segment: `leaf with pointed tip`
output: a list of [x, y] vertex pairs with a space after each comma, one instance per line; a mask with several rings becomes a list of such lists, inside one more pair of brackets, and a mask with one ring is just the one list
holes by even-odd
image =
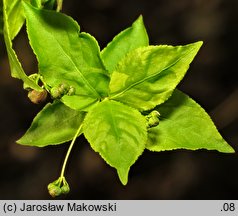
[[192, 61], [200, 48], [203, 42], [197, 42], [183, 46], [169, 46], [165, 45], [157, 46], [150, 46], [137, 49], [131, 52], [120, 62], [115, 70], [112, 74], [109, 87], [110, 89], [110, 98], [128, 105], [142, 111], [148, 110], [153, 108], [157, 105], [161, 104], [167, 100], [171, 95], [173, 91], [180, 81], [181, 81], [189, 67], [189, 65]]
[[128, 28], [121, 32], [116, 36], [113, 39], [101, 53], [102, 58], [104, 63], [106, 67], [110, 74], [113, 70], [114, 70], [119, 61], [129, 52], [137, 48], [149, 45], [149, 41], [147, 33], [145, 28], [144, 25], [142, 16], [140, 16], [132, 25], [132, 26]]
[[78, 129], [82, 123], [86, 113], [73, 110], [66, 106], [62, 102], [56, 101], [52, 104], [48, 103], [37, 115], [34, 119], [30, 127], [24, 135], [16, 142], [23, 145], [35, 146], [42, 147], [50, 145], [55, 145], [63, 143], [72, 139]]
[[220, 152], [229, 153], [233, 153], [234, 151], [232, 147], [223, 139], [217, 130], [211, 119], [207, 113], [193, 100], [183, 93], [177, 90], [175, 90], [173, 94], [168, 101], [161, 105], [156, 108], [160, 113], [161, 117], [159, 125], [153, 128], [149, 129], [148, 134], [148, 139], [147, 143], [146, 148], [152, 151], [160, 151], [180, 149], [196, 150], [199, 149], [216, 150]]
[[146, 122], [145, 118], [136, 110], [120, 103], [119, 102], [106, 100], [100, 103], [91, 110], [88, 113], [85, 118], [83, 126], [83, 132], [85, 136], [94, 150], [99, 153], [106, 162], [113, 167], [116, 168], [120, 179], [123, 185], [127, 184], [129, 170], [131, 165], [133, 165], [138, 158], [142, 153], [145, 147], [145, 144], [147, 139]]
[[84, 109], [108, 94], [108, 88], [109, 78], [100, 57], [99, 47], [96, 40], [90, 35], [86, 33], [79, 33], [80, 29], [76, 21], [75, 21], [70, 17], [58, 12], [39, 9], [35, 8], [28, 4], [24, 3], [25, 12], [28, 36], [32, 47], [39, 63], [39, 70], [45, 81], [51, 87], [57, 86], [62, 83], [66, 83], [75, 88], [75, 94], [72, 100], [70, 96], [66, 96], [62, 98], [62, 102], [74, 109]]
[[[12, 47], [12, 42], [11, 40], [16, 34], [19, 29], [20, 24], [16, 21], [18, 28], [14, 28], [14, 25], [10, 23], [14, 22], [13, 20], [17, 19], [14, 14], [13, 17], [8, 17], [11, 15], [12, 7], [13, 7], [15, 2], [18, 6], [19, 5], [18, 1], [3, 0], [3, 8], [4, 28], [4, 38], [8, 55], [11, 72], [11, 76], [15, 78], [21, 79], [26, 85], [38, 91], [42, 91], [42, 88], [39, 86], [26, 75], [19, 61], [15, 52]], [[21, 20], [21, 16], [20, 15], [19, 20]]]

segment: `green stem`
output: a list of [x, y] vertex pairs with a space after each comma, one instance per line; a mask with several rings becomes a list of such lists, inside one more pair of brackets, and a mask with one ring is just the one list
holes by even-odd
[[81, 124], [73, 138], [73, 140], [71, 142], [66, 155], [64, 161], [61, 172], [60, 178], [63, 179], [64, 177], [65, 170], [69, 156], [76, 140], [76, 139], [78, 136], [82, 128], [82, 124]]

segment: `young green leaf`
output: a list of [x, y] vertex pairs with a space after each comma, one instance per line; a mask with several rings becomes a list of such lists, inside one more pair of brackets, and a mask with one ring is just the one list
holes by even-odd
[[148, 134], [148, 139], [147, 143], [146, 148], [152, 151], [162, 151], [167, 150], [182, 149], [195, 150], [199, 149], [216, 150], [220, 152], [229, 153], [233, 153], [234, 151], [232, 147], [228, 145], [224, 139], [221, 136], [207, 113], [193, 100], [183, 93], [177, 90], [175, 90], [172, 96], [165, 103], [161, 105], [156, 108], [161, 115], [161, 117], [159, 125], [153, 128], [149, 129]]
[[123, 31], [113, 38], [113, 40], [108, 44], [106, 48], [104, 48], [101, 54], [104, 63], [108, 71], [111, 73], [115, 68], [118, 63], [128, 52], [140, 47], [147, 46], [149, 45], [149, 41], [147, 33], [145, 28], [144, 25], [142, 16], [140, 16], [132, 25], [132, 26]]
[[[14, 7], [14, 1], [18, 6], [19, 4], [17, 1], [3, 0], [3, 7], [4, 27], [4, 38], [5, 42], [11, 70], [11, 73], [12, 77], [20, 79], [29, 87], [38, 91], [42, 91], [42, 88], [40, 87], [32, 80], [26, 75], [19, 61], [15, 52], [12, 47], [12, 40], [11, 40], [15, 35], [17, 31], [13, 29], [17, 29], [9, 26], [16, 18], [14, 14], [13, 17], [9, 17]], [[19, 24], [18, 20], [15, 22]]]
[[57, 101], [52, 104], [47, 104], [37, 115], [34, 119], [30, 127], [27, 131], [24, 136], [17, 141], [17, 143], [25, 145], [43, 147], [49, 145], [54, 145], [63, 143], [70, 140], [74, 137], [75, 133], [82, 123], [85, 115], [85, 113], [70, 109], [62, 103]]
[[95, 101], [99, 100], [108, 94], [108, 88], [109, 78], [106, 72], [103, 64], [100, 58], [100, 54], [99, 47], [96, 40], [90, 35], [86, 33], [79, 33], [79, 26], [72, 18], [60, 13], [53, 11], [43, 10], [37, 9], [28, 4], [24, 3], [25, 12], [27, 23], [27, 30], [31, 45], [37, 57], [39, 64], [39, 70], [45, 81], [49, 86], [53, 87], [58, 85], [61, 83], [66, 83], [75, 88], [75, 94], [74, 98], [78, 96], [77, 100], [73, 99], [72, 101], [66, 96], [62, 101], [67, 105], [75, 109], [75, 107], [81, 109], [80, 104], [82, 103], [84, 108], [87, 105], [84, 99], [87, 98], [90, 106]]
[[71, 108], [75, 110], [84, 111], [88, 111], [94, 107], [92, 106], [94, 106], [99, 103], [98, 99], [93, 98], [86, 95], [81, 95], [77, 94], [79, 95], [74, 95], [70, 96], [66, 95], [61, 98], [61, 101], [66, 105]]
[[115, 101], [105, 100], [93, 108], [86, 116], [83, 125], [83, 131], [85, 136], [91, 145], [92, 148], [102, 156], [102, 157], [108, 164], [117, 169], [118, 174], [122, 184], [126, 185], [128, 180], [128, 173], [131, 165], [133, 165], [138, 158], [142, 153], [144, 149], [147, 138], [146, 123], [145, 117], [144, 117], [136, 110]]
[[135, 108], [141, 111], [149, 110], [162, 103], [168, 99], [177, 85], [184, 76], [190, 64], [200, 48], [203, 42], [197, 42], [184, 46], [175, 46], [177, 47], [162, 45], [164, 46], [150, 46], [142, 48], [139, 48], [131, 52], [121, 61], [119, 63], [116, 69], [112, 74], [111, 80], [109, 85], [110, 91], [110, 98], [126, 104]]
[[[62, 97], [61, 101], [65, 104], [73, 109], [77, 110], [81, 110], [88, 111], [92, 106], [100, 101], [100, 98], [105, 98], [108, 94], [109, 77], [104, 73], [105, 71], [101, 69], [93, 68], [85, 69], [87, 68], [84, 69], [86, 81], [91, 83], [94, 85], [98, 95], [96, 95], [92, 96], [84, 92], [86, 92], [83, 88], [84, 86], [79, 85], [75, 87], [76, 93], [75, 91], [75, 95], [71, 96], [66, 95]], [[74, 83], [65, 79], [70, 84], [74, 87]], [[74, 78], [73, 75], [75, 74], [72, 74], [72, 79]], [[77, 75], [76, 77], [75, 75], [75, 79], [77, 79]]]
[[[10, 40], [13, 40], [20, 30], [25, 21], [24, 12], [21, 4], [22, 0], [3, 0], [6, 13], [6, 15], [8, 22], [8, 26], [9, 36]], [[28, 2], [29, 2], [29, 0], [25, 0]]]

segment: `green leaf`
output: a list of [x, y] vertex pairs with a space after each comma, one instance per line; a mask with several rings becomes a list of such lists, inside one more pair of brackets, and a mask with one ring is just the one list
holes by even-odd
[[149, 41], [147, 33], [145, 28], [144, 25], [142, 16], [140, 16], [133, 24], [132, 26], [123, 31], [113, 38], [113, 40], [108, 44], [106, 48], [104, 48], [101, 54], [104, 63], [108, 71], [111, 73], [115, 68], [118, 63], [128, 52], [140, 47], [147, 46], [149, 45]]
[[126, 104], [135, 108], [141, 111], [143, 111], [151, 109], [167, 100], [171, 95], [174, 89], [184, 76], [189, 67], [189, 66], [202, 44], [202, 41], [184, 46], [150, 46], [142, 48], [139, 48], [131, 52], [120, 62], [115, 70], [112, 74], [111, 81], [109, 86], [110, 90], [110, 98]]
[[82, 123], [85, 115], [85, 113], [70, 109], [62, 103], [57, 101], [52, 104], [48, 103], [37, 115], [34, 119], [30, 127], [27, 131], [24, 136], [17, 141], [17, 143], [25, 145], [43, 147], [49, 145], [54, 145], [63, 143], [72, 139], [78, 129]]
[[[31, 45], [37, 57], [39, 64], [39, 70], [45, 81], [51, 87], [57, 86], [61, 83], [66, 83], [74, 87], [76, 92], [74, 97], [71, 102], [71, 97], [67, 96], [62, 99], [65, 104], [74, 109], [83, 109], [79, 104], [83, 104], [83, 107], [91, 105], [94, 101], [98, 101], [103, 97], [107, 96], [108, 92], [108, 88], [109, 78], [100, 57], [100, 50], [96, 40], [90, 35], [86, 33], [79, 33], [79, 26], [72, 18], [58, 12], [45, 10], [36, 9], [28, 4], [24, 4], [27, 23], [27, 30]], [[89, 103], [85, 105], [85, 98], [88, 98]], [[74, 99], [77, 95], [77, 100]]]
[[92, 148], [102, 156], [102, 157], [108, 164], [117, 169], [118, 174], [122, 184], [126, 185], [128, 180], [128, 173], [131, 165], [135, 163], [135, 162], [142, 153], [144, 149], [147, 138], [146, 123], [145, 117], [141, 115], [138, 111], [115, 101], [104, 100], [104, 101], [100, 103], [91, 110], [89, 112], [86, 116], [83, 125], [83, 131], [85, 136], [91, 145]]
[[[8, 19], [8, 23], [9, 33], [10, 40], [13, 40], [18, 33], [22, 27], [22, 24], [23, 26], [25, 20], [24, 13], [21, 2], [23, 1], [21, 0], [3, 0], [3, 1], [5, 5], [6, 15]], [[29, 0], [25, 0], [28, 1], [29, 3]]]
[[66, 95], [61, 98], [61, 101], [69, 107], [75, 110], [88, 111], [94, 106], [100, 102], [96, 99], [89, 97], [86, 95], [74, 95], [70, 96]]
[[158, 151], [181, 149], [195, 150], [199, 149], [216, 150], [220, 152], [229, 153], [233, 153], [234, 151], [232, 147], [228, 145], [226, 141], [220, 135], [208, 114], [193, 100], [183, 93], [177, 90], [173, 94], [168, 101], [161, 105], [156, 108], [160, 113], [161, 117], [159, 125], [153, 128], [149, 129], [148, 134], [148, 140], [146, 148], [152, 151]]
[[[12, 17], [11, 18], [9, 17], [11, 13], [12, 3], [16, 2], [15, 1], [5, 0], [3, 0], [3, 6], [4, 26], [4, 38], [8, 55], [11, 72], [12, 77], [20, 79], [27, 85], [33, 89], [37, 90], [38, 91], [42, 91], [42, 88], [38, 86], [35, 82], [28, 78], [28, 77], [25, 73], [19, 61], [15, 52], [12, 47], [12, 43], [11, 39], [16, 33], [17, 32], [12, 30], [15, 29], [9, 25], [13, 22], [15, 15]], [[11, 31], [11, 35], [10, 37], [10, 33]]]

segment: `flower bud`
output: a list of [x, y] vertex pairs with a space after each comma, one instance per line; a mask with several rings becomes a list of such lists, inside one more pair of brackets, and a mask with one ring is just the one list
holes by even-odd
[[28, 92], [28, 97], [31, 101], [32, 102], [36, 104], [38, 104], [45, 101], [47, 97], [47, 92], [46, 90], [40, 91], [32, 90]]
[[64, 185], [61, 187], [61, 190], [62, 194], [68, 194], [70, 190], [70, 188], [68, 184], [68, 183]]
[[148, 119], [148, 123], [147, 123], [149, 127], [154, 127], [158, 125], [159, 123], [159, 119], [156, 117], [152, 117]]
[[69, 185], [66, 180], [65, 177], [60, 176], [58, 179], [48, 185], [48, 191], [51, 196], [54, 197], [58, 196], [62, 194], [66, 194], [69, 193], [70, 189]]
[[69, 96], [76, 94], [75, 93], [75, 88], [72, 86], [70, 86], [68, 91], [67, 94]]
[[64, 83], [63, 83], [59, 85], [58, 89], [61, 94], [62, 95], [67, 94], [67, 93], [69, 90], [70, 86], [68, 84]]
[[150, 113], [150, 114], [146, 116], [147, 122], [147, 128], [155, 127], [156, 126], [159, 124], [159, 119], [160, 113], [158, 111], [154, 110]]
[[55, 182], [51, 183], [48, 185], [48, 191], [49, 193], [53, 198], [57, 196], [61, 195], [62, 191], [61, 188], [57, 185], [53, 183]]
[[51, 88], [50, 92], [51, 96], [53, 99], [57, 99], [61, 97], [61, 94], [58, 87], [54, 87], [52, 88]]

